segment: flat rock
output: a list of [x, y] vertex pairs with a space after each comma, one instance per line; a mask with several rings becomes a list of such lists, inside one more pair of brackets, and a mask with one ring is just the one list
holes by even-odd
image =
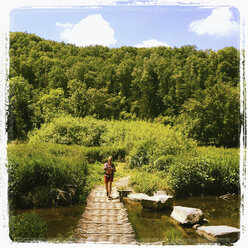
[[157, 195], [147, 198], [141, 200], [141, 204], [143, 208], [154, 209], [160, 209], [172, 207], [173, 203], [173, 198], [172, 196], [164, 195]]
[[131, 193], [133, 194], [128, 194], [128, 196], [126, 196], [130, 199], [128, 200], [135, 201], [141, 201], [142, 199], [146, 199], [150, 197], [146, 194], [142, 193]]
[[179, 206], [174, 206], [171, 215], [171, 217], [180, 223], [180, 224], [191, 225], [197, 224], [202, 222], [204, 218], [204, 214], [203, 213], [200, 209], [196, 208], [192, 208]]
[[119, 197], [119, 193], [118, 192], [114, 192], [111, 194], [111, 198], [114, 199], [118, 199]]
[[203, 226], [198, 228], [196, 232], [200, 235], [205, 237], [206, 238], [211, 241], [223, 243], [231, 243], [235, 242], [239, 239], [240, 231], [238, 228], [222, 225], [218, 226]]

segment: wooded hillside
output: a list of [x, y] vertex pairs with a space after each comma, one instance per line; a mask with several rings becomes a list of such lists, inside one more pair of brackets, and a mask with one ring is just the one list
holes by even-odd
[[209, 50], [199, 50], [194, 46], [185, 46], [178, 48], [161, 47], [151, 48], [137, 48], [131, 47], [111, 48], [100, 46], [78, 47], [68, 44], [43, 39], [33, 34], [17, 32], [10, 34], [10, 69], [9, 78], [10, 92], [9, 96], [10, 102], [8, 124], [9, 140], [23, 140], [27, 139], [28, 132], [57, 117], [65, 116], [79, 117], [92, 116], [99, 119], [134, 120], [140, 119], [160, 122], [174, 126], [204, 145], [211, 144], [221, 146], [237, 146], [239, 139], [239, 51], [233, 47], [227, 47], [217, 51]]

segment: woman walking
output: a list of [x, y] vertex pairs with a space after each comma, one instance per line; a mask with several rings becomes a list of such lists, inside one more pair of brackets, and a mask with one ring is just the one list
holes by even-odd
[[106, 193], [108, 197], [108, 199], [111, 199], [111, 193], [112, 185], [114, 174], [115, 171], [116, 173], [116, 169], [114, 165], [113, 163], [112, 165], [112, 157], [109, 157], [107, 163], [104, 164], [104, 170], [105, 174], [104, 176], [106, 188]]

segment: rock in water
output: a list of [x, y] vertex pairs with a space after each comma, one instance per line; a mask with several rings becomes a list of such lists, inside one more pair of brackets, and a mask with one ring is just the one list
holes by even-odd
[[222, 243], [231, 243], [235, 242], [239, 239], [240, 231], [238, 228], [222, 225], [223, 226], [206, 226], [198, 227], [197, 231], [196, 231], [199, 235], [203, 236], [209, 240], [212, 241]]
[[150, 197], [146, 194], [142, 193], [134, 193], [132, 194], [128, 194], [128, 196], [129, 200], [134, 201], [142, 201], [140, 200], [148, 198]]
[[194, 208], [185, 207], [179, 206], [174, 206], [171, 215], [171, 217], [177, 221], [181, 224], [189, 225], [193, 225], [202, 222], [204, 218], [204, 214], [203, 213], [200, 209]]
[[141, 204], [143, 208], [153, 209], [158, 210], [160, 209], [172, 207], [173, 202], [173, 198], [172, 196], [164, 195], [157, 195], [147, 198], [141, 200]]

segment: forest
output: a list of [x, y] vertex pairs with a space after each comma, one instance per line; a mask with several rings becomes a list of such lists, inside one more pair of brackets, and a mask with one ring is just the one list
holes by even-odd
[[239, 147], [239, 129], [241, 117], [239, 111], [239, 50], [233, 47], [226, 47], [218, 51], [208, 50], [197, 50], [196, 46], [168, 47], [140, 48], [131, 47], [111, 48], [99, 46], [78, 47], [74, 45], [42, 39], [34, 34], [18, 32], [11, 32], [10, 39], [9, 104], [8, 127], [8, 134], [9, 140], [27, 141], [31, 132], [40, 128], [54, 119], [63, 116], [75, 118], [82, 118], [91, 116], [99, 120], [123, 120], [128, 121], [142, 120], [169, 125], [182, 132], [187, 136], [197, 141], [198, 145], [211, 145], [229, 147]]

